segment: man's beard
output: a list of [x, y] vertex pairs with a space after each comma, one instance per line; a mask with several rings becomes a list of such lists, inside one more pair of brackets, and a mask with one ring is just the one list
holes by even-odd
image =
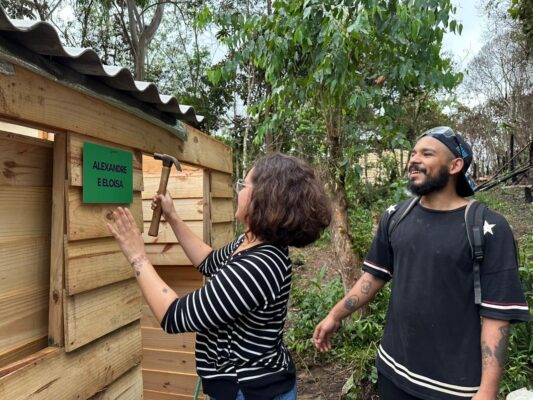
[[[415, 195], [419, 196], [423, 196], [442, 189], [447, 185], [450, 177], [449, 171], [447, 166], [442, 166], [435, 176], [426, 175], [426, 179], [423, 183], [419, 184], [415, 184], [413, 180], [409, 180], [408, 185], [408, 189]], [[427, 170], [417, 167], [412, 167], [409, 171], [413, 170], [420, 171], [424, 173]]]

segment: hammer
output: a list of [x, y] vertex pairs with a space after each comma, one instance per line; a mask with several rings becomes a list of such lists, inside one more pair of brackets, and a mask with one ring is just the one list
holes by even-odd
[[[159, 188], [157, 193], [165, 195], [168, 182], [170, 171], [173, 164], [175, 165], [177, 170], [181, 172], [181, 166], [177, 159], [169, 155], [165, 154], [155, 153], [154, 155], [154, 159], [163, 161], [163, 167], [160, 182]], [[155, 237], [158, 235], [159, 226], [162, 213], [162, 207], [158, 206], [153, 212], [153, 215], [150, 227], [148, 233], [148, 235]]]

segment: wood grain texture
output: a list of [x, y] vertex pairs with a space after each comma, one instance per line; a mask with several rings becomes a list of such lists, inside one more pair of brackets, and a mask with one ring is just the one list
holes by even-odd
[[12, 290], [8, 292], [0, 293], [0, 329], [0, 353], [5, 353], [10, 352], [30, 342], [38, 339], [48, 334], [48, 294], [49, 290], [48, 285], [37, 287], [28, 287], [18, 290]]
[[141, 366], [136, 366], [121, 376], [117, 380], [95, 395], [88, 400], [143, 400], [142, 373]]
[[232, 176], [231, 174], [222, 173], [217, 171], [211, 171], [211, 194], [213, 198], [233, 198], [234, 194]]
[[195, 346], [196, 334], [194, 333], [168, 334], [159, 327], [155, 328], [147, 327], [142, 326], [142, 342], [143, 348], [160, 349], [172, 350], [186, 352], [194, 352]]
[[133, 204], [84, 204], [82, 201], [82, 190], [78, 187], [70, 187], [67, 191], [67, 236], [69, 241], [97, 238], [106, 237], [112, 237], [106, 226], [106, 222], [112, 222], [112, 212], [119, 206], [129, 207], [140, 230], [143, 227], [142, 218], [141, 197], [140, 192], [134, 192], [133, 200]]
[[143, 385], [145, 390], [151, 390], [165, 393], [182, 394], [193, 394], [196, 386], [197, 380], [197, 374], [172, 373], [164, 371], [143, 369]]
[[48, 348], [19, 362], [28, 365], [5, 375], [0, 368], [0, 399], [26, 399], [39, 400], [62, 399], [86, 399], [96, 394], [132, 368], [140, 364], [142, 353], [140, 331], [140, 325], [137, 321], [106, 336], [72, 353], [65, 353], [64, 349]]
[[0, 192], [0, 219], [2, 222], [0, 225], [0, 241], [19, 239], [31, 240], [33, 238], [42, 236], [49, 237], [51, 228], [51, 203], [52, 191], [51, 187], [4, 186]]
[[134, 272], [127, 259], [123, 254], [114, 238], [101, 238], [67, 242], [65, 244], [65, 256], [66, 260], [65, 271], [65, 287], [67, 294], [71, 295], [83, 292], [134, 277]]
[[229, 223], [221, 223], [213, 224], [212, 229], [212, 233], [213, 241], [212, 246], [215, 250], [224, 246], [234, 239], [233, 225], [230, 221]]
[[135, 279], [131, 279], [65, 298], [65, 350], [70, 352], [140, 318], [142, 294]]
[[212, 223], [230, 222], [234, 220], [233, 199], [213, 198], [211, 202], [211, 215]]
[[196, 372], [196, 365], [194, 352], [181, 352], [172, 350], [168, 350], [144, 348], [143, 351], [143, 358], [142, 365], [143, 369], [158, 370], [169, 372], [195, 374]]
[[[201, 198], [203, 189], [202, 184], [202, 172], [195, 171], [194, 173], [181, 172], [179, 175], [169, 176], [167, 187], [167, 189], [170, 193], [173, 199], [186, 198]], [[158, 176], [146, 176], [144, 179], [144, 184], [143, 199], [152, 199], [159, 189], [160, 177]], [[175, 171], [174, 167], [170, 170]]]
[[[160, 243], [179, 243], [169, 223], [165, 221], [161, 221], [159, 228], [159, 232], [157, 237], [152, 237], [147, 234], [150, 223], [145, 220], [144, 225], [143, 239], [145, 244]], [[203, 237], [203, 228], [204, 230], [203, 222], [199, 220], [195, 221], [184, 221], [186, 224], [192, 231], [195, 234], [199, 237]]]
[[51, 213], [53, 222], [51, 228], [49, 297], [49, 321], [48, 328], [49, 344], [52, 346], [64, 346], [63, 301], [64, 273], [65, 273], [64, 242], [66, 230], [65, 226], [66, 216], [65, 199], [66, 175], [66, 138], [64, 133], [55, 134], [54, 141], [53, 178], [52, 195], [52, 208]]
[[35, 139], [20, 139], [20, 135], [6, 133], [0, 131], [0, 164], [2, 167], [2, 173], [0, 176], [0, 186], [52, 186], [52, 181], [53, 155], [52, 142], [48, 142]]
[[[191, 221], [199, 221], [203, 220], [203, 198], [194, 198], [192, 199], [174, 199], [174, 206], [178, 214], [182, 220]], [[151, 200], [143, 200], [142, 205], [143, 221], [151, 221], [153, 212], [151, 209]], [[161, 219], [164, 221], [164, 217]]]

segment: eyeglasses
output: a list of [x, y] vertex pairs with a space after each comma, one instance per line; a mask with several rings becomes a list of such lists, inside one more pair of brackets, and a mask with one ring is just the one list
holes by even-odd
[[238, 193], [247, 186], [248, 186], [244, 181], [243, 179], [239, 179], [235, 182], [234, 187], [234, 189], [236, 193]]

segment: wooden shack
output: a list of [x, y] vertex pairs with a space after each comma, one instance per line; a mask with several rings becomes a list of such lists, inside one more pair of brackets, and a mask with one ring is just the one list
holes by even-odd
[[[0, 120], [46, 133], [34, 138], [17, 133], [14, 129], [0, 132], [0, 261], [0, 399], [149, 399], [191, 399], [197, 382], [194, 363], [194, 334], [166, 335], [160, 329], [143, 300], [131, 269], [104, 225], [119, 204], [83, 202], [83, 144], [93, 143], [131, 153], [133, 169], [133, 201], [123, 206], [130, 207], [140, 227], [146, 231], [151, 215], [149, 204], [159, 179], [160, 166], [149, 157], [156, 152], [170, 154], [189, 167], [180, 172], [174, 171], [169, 184], [179, 212], [195, 232], [216, 247], [231, 239], [232, 231], [231, 148], [179, 120], [196, 121], [197, 115], [171, 98], [158, 95], [156, 86], [134, 81], [127, 72], [96, 64], [94, 52], [65, 50], [47, 23], [21, 24], [9, 19], [0, 7]], [[163, 278], [181, 295], [203, 285], [203, 279], [190, 264], [164, 220], [157, 239], [145, 235], [149, 257]]]

